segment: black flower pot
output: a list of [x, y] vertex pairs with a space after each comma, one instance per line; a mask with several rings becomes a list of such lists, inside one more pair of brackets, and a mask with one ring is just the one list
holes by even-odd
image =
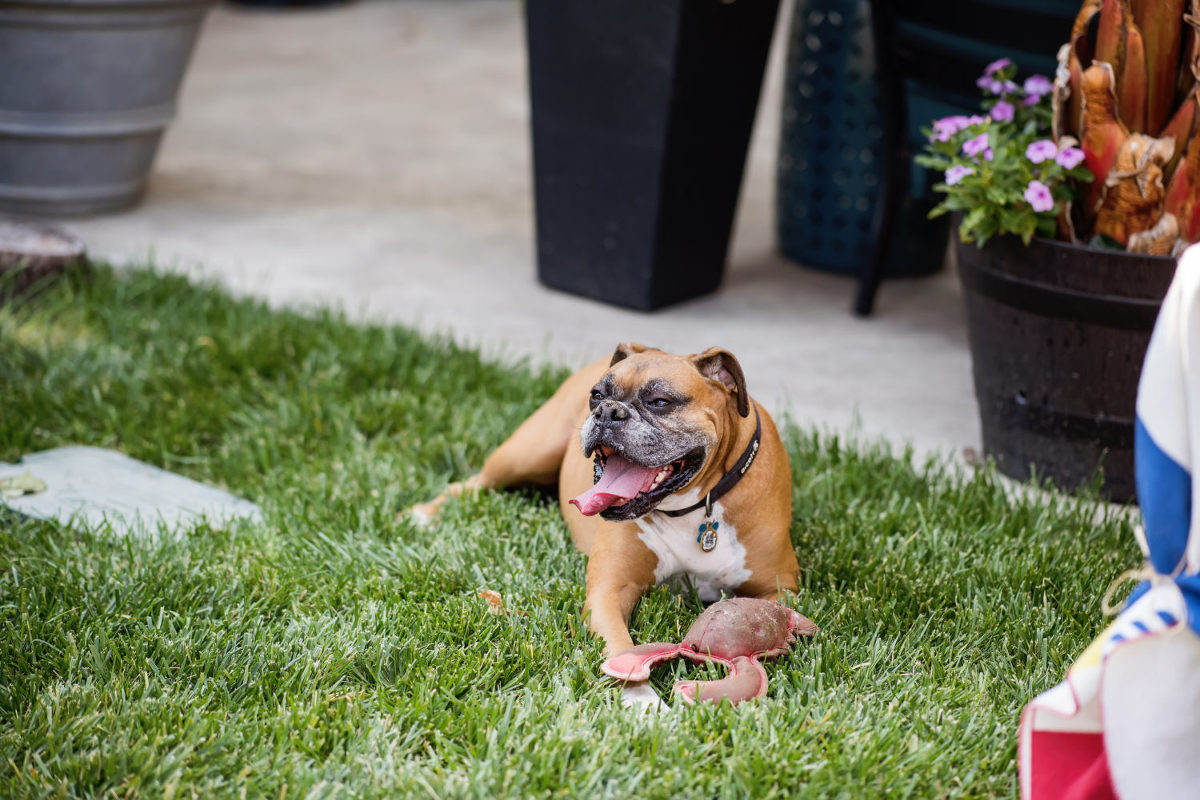
[[751, 131], [779, 0], [526, 0], [536, 214], [538, 274], [544, 285], [620, 306], [649, 310], [714, 291], [721, 281]]
[[981, 248], [955, 238], [955, 252], [965, 299], [975, 386], [982, 426], [984, 451], [1005, 475], [1024, 480], [1034, 472], [1067, 491], [1091, 484], [1099, 468], [1103, 473], [1102, 492], [1112, 501], [1136, 501], [1133, 460], [1133, 432], [1138, 378], [1158, 311], [1174, 274], [1176, 260], [1034, 239], [1028, 247], [1015, 237], [997, 237]]

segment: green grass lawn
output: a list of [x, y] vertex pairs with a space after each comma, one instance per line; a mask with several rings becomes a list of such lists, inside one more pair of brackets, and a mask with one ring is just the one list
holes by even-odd
[[[230, 797], [1007, 797], [1016, 796], [1015, 731], [1022, 704], [1053, 683], [1102, 626], [1098, 597], [1115, 575], [1140, 561], [1127, 520], [1097, 521], [1090, 506], [1052, 497], [1012, 499], [988, 470], [966, 476], [870, 445], [787, 426], [796, 502], [793, 538], [803, 571], [799, 606], [822, 630], [768, 667], [772, 685], [766, 699], [739, 707], [678, 707], [659, 721], [631, 719], [598, 669], [602, 650], [579, 619], [584, 571], [552, 499], [535, 493], [491, 493], [452, 504], [440, 526], [426, 532], [395, 520], [395, 512], [465, 475], [552, 391], [565, 372], [488, 364], [473, 352], [392, 327], [352, 325], [339, 314], [278, 312], [175, 277], [104, 269], [53, 286], [32, 301], [0, 307], [0, 462], [66, 443], [104, 446], [239, 493], [264, 507], [263, 524], [197, 529], [177, 540], [135, 540], [0, 517], [0, 797]], [[679, 639], [700, 609], [692, 600], [656, 590], [636, 610], [632, 629], [638, 641]], [[707, 670], [681, 661], [656, 669], [657, 687]], [[498, 590], [515, 614], [489, 615], [476, 592]]]

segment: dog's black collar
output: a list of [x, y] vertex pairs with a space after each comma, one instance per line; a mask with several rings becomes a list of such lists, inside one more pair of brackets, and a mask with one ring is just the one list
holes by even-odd
[[683, 516], [701, 508], [706, 508], [710, 516], [712, 504], [734, 487], [750, 467], [755, 459], [760, 448], [761, 432], [761, 420], [756, 403], [754, 407], [756, 419], [756, 428], [753, 436], [747, 447], [737, 462], [730, 470], [726, 472], [718, 482], [703, 499], [692, 505], [681, 509], [667, 510], [657, 509], [658, 513], [673, 517]]

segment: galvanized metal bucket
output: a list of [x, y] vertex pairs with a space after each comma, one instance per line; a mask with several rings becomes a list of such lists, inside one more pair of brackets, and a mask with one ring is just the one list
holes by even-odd
[[82, 215], [126, 208], [140, 199], [163, 132], [175, 114], [175, 99], [204, 17], [214, 0], [0, 0], [0, 212], [42, 216]]

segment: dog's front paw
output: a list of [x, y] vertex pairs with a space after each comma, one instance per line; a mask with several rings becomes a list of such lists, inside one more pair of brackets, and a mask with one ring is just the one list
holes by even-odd
[[433, 508], [433, 503], [417, 504], [409, 508], [398, 513], [396, 520], [402, 522], [406, 520], [410, 521], [417, 527], [424, 530], [429, 528], [436, 522], [438, 514], [436, 508]]
[[621, 693], [621, 702], [624, 707], [640, 713], [659, 713], [667, 711], [671, 708], [658, 695], [649, 682], [628, 682], [623, 685]]

